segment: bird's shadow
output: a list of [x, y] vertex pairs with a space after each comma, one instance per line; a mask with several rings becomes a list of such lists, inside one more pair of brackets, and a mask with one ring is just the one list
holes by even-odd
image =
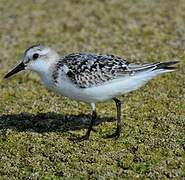
[[[76, 130], [88, 128], [91, 118], [91, 116], [82, 114], [76, 115], [66, 115], [54, 113], [40, 113], [36, 115], [28, 113], [21, 113], [19, 114], [15, 114], [1, 115], [0, 118], [0, 129], [4, 130], [11, 129], [22, 132], [24, 131], [28, 131], [41, 133], [46, 132], [64, 132], [72, 130]], [[96, 122], [95, 126], [102, 123], [103, 122], [111, 122], [115, 121], [115, 119], [111, 117], [106, 117], [102, 118], [98, 118]]]

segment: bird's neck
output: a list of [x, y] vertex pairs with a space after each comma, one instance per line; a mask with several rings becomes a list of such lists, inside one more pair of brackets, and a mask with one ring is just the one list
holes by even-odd
[[46, 68], [41, 70], [43, 71], [37, 72], [41, 78], [44, 84], [45, 86], [46, 84], [47, 88], [52, 89], [54, 85], [54, 82], [52, 76], [54, 65], [55, 64], [50, 64], [50, 65], [43, 67]]

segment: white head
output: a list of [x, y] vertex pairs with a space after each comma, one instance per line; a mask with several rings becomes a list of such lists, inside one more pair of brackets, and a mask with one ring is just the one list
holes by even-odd
[[50, 66], [58, 59], [59, 59], [59, 54], [55, 51], [47, 46], [43, 45], [34, 45], [25, 50], [24, 55], [23, 61], [7, 74], [6, 73], [5, 78], [7, 78], [20, 71], [28, 69], [36, 72], [41, 74], [47, 71]]

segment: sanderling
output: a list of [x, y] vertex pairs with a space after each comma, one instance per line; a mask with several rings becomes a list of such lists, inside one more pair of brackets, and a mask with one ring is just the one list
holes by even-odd
[[121, 103], [118, 98], [119, 96], [137, 89], [156, 76], [163, 73], [174, 71], [175, 67], [171, 66], [179, 62], [177, 61], [161, 62], [144, 64], [143, 65], [130, 63], [124, 59], [113, 55], [88, 53], [74, 53], [61, 57], [57, 52], [45, 45], [35, 45], [25, 50], [23, 61], [7, 74], [4, 76], [7, 78], [20, 71], [26, 69], [37, 72], [40, 76], [47, 88], [72, 99], [85, 102], [90, 104], [92, 108], [92, 118], [88, 129], [85, 135], [79, 139], [83, 140], [88, 139], [93, 126], [97, 118], [96, 109], [96, 103], [102, 101], [113, 99], [115, 102], [117, 110], [117, 127], [115, 132], [108, 137], [114, 137], [118, 138], [120, 136], [121, 128]]

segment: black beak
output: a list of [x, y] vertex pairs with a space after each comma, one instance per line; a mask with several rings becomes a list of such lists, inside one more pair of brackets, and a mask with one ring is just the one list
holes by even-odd
[[25, 68], [25, 66], [23, 62], [22, 62], [18, 65], [12, 70], [5, 75], [4, 78], [8, 78], [14, 74], [19, 72], [20, 71], [24, 70]]

